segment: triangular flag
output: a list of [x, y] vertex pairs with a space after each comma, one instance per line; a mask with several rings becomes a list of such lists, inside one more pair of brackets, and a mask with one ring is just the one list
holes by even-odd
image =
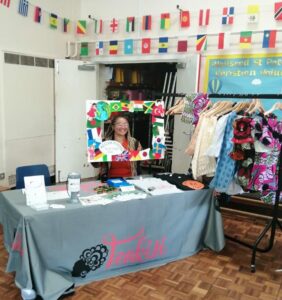
[[205, 26], [209, 25], [210, 15], [210, 9], [200, 9], [199, 14], [199, 26]]
[[149, 38], [143, 38], [142, 41], [142, 54], [149, 54], [151, 50], [151, 39]]
[[66, 18], [64, 18], [63, 21], [63, 32], [68, 33], [70, 30], [70, 19]]
[[127, 17], [126, 24], [126, 32], [134, 32], [135, 30], [135, 17]]
[[118, 51], [118, 41], [116, 40], [112, 41], [110, 41], [109, 44], [109, 54], [112, 55], [116, 55]]
[[281, 21], [282, 19], [282, 2], [276, 2], [274, 5], [274, 17], [276, 21]]
[[26, 0], [20, 0], [19, 5], [18, 11], [20, 15], [25, 16], [29, 15], [28, 14], [29, 2]]
[[170, 28], [170, 14], [168, 13], [162, 13], [161, 15], [160, 28], [166, 30]]
[[251, 44], [252, 32], [250, 31], [244, 31], [240, 33], [240, 48], [243, 49], [247, 49], [251, 48]]
[[247, 17], [248, 23], [258, 23], [259, 17], [259, 5], [248, 5], [247, 10]]
[[36, 23], [40, 23], [41, 22], [41, 18], [42, 14], [41, 11], [41, 7], [36, 6], [34, 12], [34, 20]]
[[277, 30], [265, 30], [264, 32], [263, 39], [262, 48], [275, 48], [276, 46], [276, 34]]
[[50, 28], [55, 29], [57, 29], [58, 22], [58, 18], [56, 14], [50, 13], [49, 18], [49, 22]]
[[157, 52], [162, 53], [167, 53], [168, 49], [168, 37], [160, 37], [159, 40], [159, 51]]
[[133, 39], [127, 39], [125, 40], [124, 41], [124, 54], [133, 54]]
[[86, 20], [78, 20], [77, 23], [77, 28], [76, 33], [79, 34], [85, 34], [86, 32]]
[[152, 28], [152, 16], [150, 15], [145, 15], [147, 16], [143, 16], [142, 21], [142, 30], [151, 30]]
[[222, 19], [222, 24], [225, 25], [229, 25], [233, 24], [234, 20], [234, 18], [235, 8], [233, 7], [225, 7], [223, 8]]
[[0, 4], [2, 4], [7, 7], [9, 8], [10, 6], [10, 0], [0, 0]]
[[103, 55], [103, 41], [98, 41], [97, 43], [96, 41], [96, 45], [95, 54], [98, 55]]
[[80, 52], [80, 56], [88, 56], [89, 52], [88, 43], [86, 42], [82, 42], [81, 45]]
[[203, 34], [199, 35], [197, 35], [196, 40], [196, 51], [202, 51], [207, 50], [207, 35]]
[[218, 49], [220, 49], [220, 50], [229, 48], [230, 44], [230, 33], [219, 33], [218, 36]]
[[188, 44], [187, 40], [179, 40], [178, 43], [177, 48], [177, 52], [187, 52]]
[[185, 11], [181, 10], [180, 13], [180, 27], [185, 28], [185, 27], [189, 27], [190, 25], [190, 15], [189, 11]]
[[112, 33], [114, 33], [118, 31], [118, 21], [114, 18], [113, 18], [110, 24], [110, 26]]
[[94, 23], [94, 33], [97, 34], [102, 34], [103, 28], [103, 20], [96, 20], [95, 18]]

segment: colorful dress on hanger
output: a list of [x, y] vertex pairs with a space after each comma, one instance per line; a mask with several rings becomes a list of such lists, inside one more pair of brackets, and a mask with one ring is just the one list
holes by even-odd
[[276, 116], [272, 114], [268, 117], [261, 115], [253, 120], [254, 134], [256, 139], [255, 148], [255, 156], [251, 179], [248, 185], [248, 189], [261, 192], [263, 201], [267, 203], [274, 203], [276, 190], [278, 189], [278, 171], [279, 155], [281, 150], [282, 138], [282, 123], [277, 120]]
[[234, 177], [236, 164], [234, 160], [229, 156], [233, 148], [232, 137], [233, 139], [233, 123], [237, 116], [236, 112], [231, 112], [228, 118], [224, 134], [221, 150], [218, 159], [216, 167], [215, 175], [213, 179], [210, 184], [210, 188], [215, 188], [216, 191], [221, 192], [226, 192], [232, 181]]

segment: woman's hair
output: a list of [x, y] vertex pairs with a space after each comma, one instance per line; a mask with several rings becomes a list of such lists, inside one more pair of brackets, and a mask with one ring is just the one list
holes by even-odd
[[[117, 123], [118, 119], [122, 118], [126, 120], [128, 123], [128, 125], [130, 124], [128, 116], [123, 114], [117, 114], [119, 115], [115, 115], [110, 119], [111, 121], [110, 126], [108, 126], [108, 128], [105, 134], [105, 138], [108, 139], [114, 139], [114, 133], [113, 126]], [[128, 127], [128, 130], [126, 134], [126, 138], [129, 139], [131, 136], [130, 132], [130, 128]]]

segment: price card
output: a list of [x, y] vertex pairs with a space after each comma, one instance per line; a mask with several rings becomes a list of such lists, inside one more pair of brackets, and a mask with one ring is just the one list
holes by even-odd
[[46, 191], [45, 186], [44, 176], [42, 175], [38, 175], [40, 176], [30, 176], [24, 177], [25, 188], [26, 200], [26, 204], [36, 209], [43, 209], [48, 208]]

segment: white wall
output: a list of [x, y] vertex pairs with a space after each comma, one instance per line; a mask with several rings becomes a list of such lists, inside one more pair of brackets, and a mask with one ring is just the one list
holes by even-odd
[[[51, 166], [55, 164], [54, 155], [54, 83], [53, 69], [5, 64], [3, 58], [3, 52], [15, 53], [47, 58], [64, 58], [66, 51], [66, 40], [75, 39], [74, 29], [69, 33], [63, 33], [61, 19], [59, 19], [59, 30], [53, 30], [48, 27], [48, 13], [55, 13], [61, 18], [65, 17], [76, 21], [80, 14], [80, 0], [51, 0], [47, 1], [39, 0], [32, 0], [30, 4], [28, 16], [24, 17], [18, 14], [18, 1], [11, 1], [10, 9], [0, 4], [0, 101], [0, 173], [4, 172], [6, 176], [5, 180], [0, 180], [0, 185], [7, 185], [9, 176], [15, 174], [15, 168], [20, 165], [44, 162]], [[41, 6], [43, 12], [41, 25], [33, 21], [35, 5]]]

